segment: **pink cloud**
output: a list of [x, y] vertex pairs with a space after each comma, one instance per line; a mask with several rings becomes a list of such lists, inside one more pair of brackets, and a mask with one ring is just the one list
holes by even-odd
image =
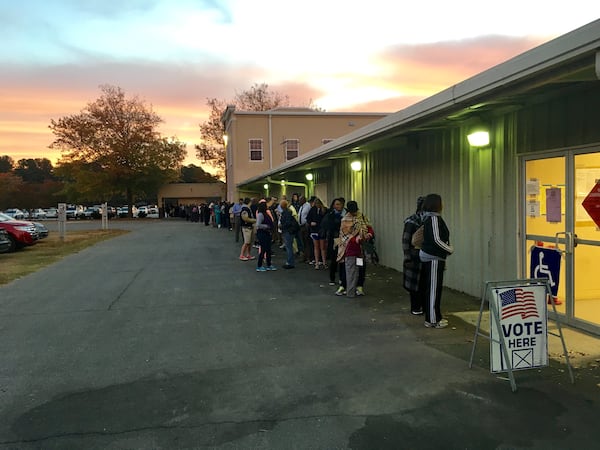
[[[198, 125], [207, 118], [206, 98], [232, 99], [237, 92], [250, 88], [253, 84], [265, 82], [274, 90], [288, 96], [292, 105], [304, 106], [326, 94], [309, 82], [276, 82], [265, 69], [251, 65], [238, 66], [222, 62], [208, 61], [201, 65], [193, 62], [182, 64], [121, 63], [90, 60], [85, 64], [60, 65], [49, 67], [25, 66], [4, 66], [0, 74], [0, 155], [9, 154], [15, 159], [34, 157], [47, 157], [55, 162], [61, 154], [47, 148], [54, 138], [48, 127], [51, 119], [77, 113], [100, 95], [99, 84], [112, 84], [120, 87], [130, 96], [137, 95], [153, 106], [154, 111], [166, 120], [160, 131], [166, 136], [175, 136], [188, 143], [189, 155], [187, 163], [201, 164], [194, 156], [193, 146], [200, 138]], [[497, 36], [488, 36], [481, 38], [431, 44], [397, 46], [375, 56], [373, 63], [383, 68], [384, 76], [363, 77], [353, 74], [344, 74], [345, 79], [352, 79], [354, 85], [377, 86], [402, 94], [392, 98], [369, 101], [344, 107], [346, 111], [395, 112], [540, 44], [538, 40]]]

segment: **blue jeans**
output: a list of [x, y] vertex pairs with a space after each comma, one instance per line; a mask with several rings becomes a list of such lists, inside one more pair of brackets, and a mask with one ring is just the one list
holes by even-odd
[[293, 266], [295, 265], [294, 256], [293, 245], [293, 241], [295, 236], [288, 232], [283, 232], [283, 237], [285, 245], [287, 257], [286, 260], [286, 264], [289, 266]]

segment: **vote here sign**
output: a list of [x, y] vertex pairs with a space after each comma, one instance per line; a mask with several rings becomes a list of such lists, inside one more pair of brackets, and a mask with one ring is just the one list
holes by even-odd
[[[506, 287], [492, 289], [492, 297], [489, 302], [494, 302], [495, 308], [490, 308], [491, 317], [490, 340], [490, 360], [492, 372], [506, 372], [508, 367], [514, 370], [521, 370], [548, 366], [547, 327], [547, 287], [543, 285], [525, 285]], [[502, 341], [506, 347], [509, 360], [506, 362], [501, 346]], [[497, 319], [492, 315], [497, 314]]]

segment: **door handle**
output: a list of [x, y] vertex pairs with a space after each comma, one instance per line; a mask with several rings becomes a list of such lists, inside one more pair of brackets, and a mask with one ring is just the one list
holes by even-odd
[[[566, 254], [572, 254], [574, 248], [577, 244], [576, 234], [575, 236], [572, 232], [559, 232], [555, 234], [555, 239], [556, 249], [560, 251], [561, 253]], [[560, 244], [559, 240], [561, 235], [564, 235], [564, 250], [560, 250]]]

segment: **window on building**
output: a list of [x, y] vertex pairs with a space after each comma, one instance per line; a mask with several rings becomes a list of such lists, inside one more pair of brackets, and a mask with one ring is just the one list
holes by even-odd
[[249, 139], [249, 145], [250, 161], [263, 161], [263, 139]]
[[296, 158], [299, 156], [299, 140], [297, 139], [287, 139], [285, 142], [285, 151], [286, 161], [289, 160]]
[[328, 143], [334, 140], [332, 139], [328, 138], [326, 139], [322, 139], [322, 143], [323, 145]]

